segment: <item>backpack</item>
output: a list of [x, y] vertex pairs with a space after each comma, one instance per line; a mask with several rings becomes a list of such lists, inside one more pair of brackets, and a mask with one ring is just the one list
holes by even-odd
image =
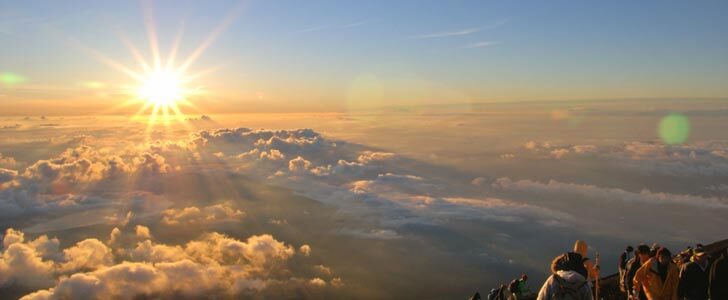
[[571, 287], [564, 284], [564, 279], [554, 273], [553, 276], [554, 280], [557, 284], [557, 288], [552, 298], [550, 299], [557, 300], [582, 300], [580, 289], [587, 284], [587, 281], [584, 282], [576, 288]]

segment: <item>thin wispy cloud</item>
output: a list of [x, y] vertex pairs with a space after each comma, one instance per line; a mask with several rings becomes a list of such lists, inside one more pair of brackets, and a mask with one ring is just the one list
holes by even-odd
[[373, 22], [373, 20], [365, 20], [363, 21], [357, 22], [344, 25], [342, 28], [348, 28], [357, 27], [368, 24]]
[[501, 42], [495, 41], [485, 41], [481, 42], [478, 42], [466, 45], [462, 48], [482, 48], [494, 46], [500, 44], [501, 44]]
[[441, 32], [412, 36], [413, 39], [424, 39], [443, 38], [457, 36], [463, 36], [468, 35], [479, 32], [482, 29], [476, 28], [467, 28], [463, 29], [454, 31]]
[[365, 21], [361, 21], [347, 24], [339, 26], [337, 25], [325, 25], [315, 26], [296, 31], [296, 33], [301, 33], [316, 32], [326, 30], [344, 29], [349, 28], [359, 27], [373, 22], [373, 20], [363, 20]]
[[325, 26], [321, 25], [323, 26], [318, 26], [306, 28], [295, 32], [299, 33], [303, 33], [320, 31], [326, 29], [327, 29], [331, 26]]

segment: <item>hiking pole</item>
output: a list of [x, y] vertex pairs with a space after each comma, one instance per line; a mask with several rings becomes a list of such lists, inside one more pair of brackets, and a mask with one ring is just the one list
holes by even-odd
[[[600, 299], [599, 296], [600, 289], [599, 282], [600, 275], [599, 275], [597, 271], [597, 275], [595, 279], [595, 299], [598, 300]], [[594, 268], [598, 271], [599, 271], [600, 265], [599, 267], [600, 261], [599, 253], [597, 252], [596, 251], [595, 258], [595, 264]]]

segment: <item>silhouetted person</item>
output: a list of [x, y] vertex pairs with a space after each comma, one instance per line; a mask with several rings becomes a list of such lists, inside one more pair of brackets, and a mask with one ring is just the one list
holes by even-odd
[[648, 300], [677, 300], [677, 290], [679, 279], [679, 271], [672, 259], [672, 255], [668, 249], [663, 247], [656, 251], [655, 256], [651, 258], [643, 265], [638, 269], [633, 280], [635, 294], [639, 294], [644, 293]]
[[[636, 273], [639, 268], [650, 259], [650, 247], [644, 244], [639, 244], [635, 252], [635, 256], [628, 261], [623, 263], [619, 266], [624, 268], [619, 272], [622, 276], [620, 279], [620, 285], [622, 290], [627, 294], [627, 298], [630, 299], [634, 296], [633, 287], [633, 280]], [[639, 295], [639, 300], [647, 300], [646, 296], [643, 293]]]
[[528, 279], [527, 275], [524, 274], [519, 278], [514, 279], [509, 285], [509, 292], [512, 294], [511, 299], [522, 299], [526, 295], [530, 294], [530, 290], [527, 286], [526, 282]]
[[728, 299], [728, 249], [724, 249], [723, 253], [719, 258], [715, 260], [711, 266], [709, 277], [709, 293], [710, 299], [714, 300], [723, 299]]
[[498, 293], [498, 289], [494, 289], [496, 288], [492, 289], [488, 295], [488, 300], [496, 300]]
[[476, 292], [473, 296], [468, 299], [470, 300], [482, 300], [480, 295], [479, 292]]
[[710, 273], [710, 264], [707, 255], [701, 247], [696, 247], [692, 261], [687, 263], [681, 268], [680, 275], [680, 279], [678, 289], [678, 297], [693, 300], [708, 300], [709, 277]]
[[501, 284], [501, 285], [499, 288], [495, 299], [498, 300], [508, 300], [508, 292], [507, 285], [505, 284]]
[[592, 291], [591, 286], [585, 277], [579, 271], [586, 272], [582, 256], [575, 253], [567, 253], [559, 256], [554, 259], [551, 266], [552, 275], [548, 278], [540, 290], [538, 296], [537, 300], [559, 300], [563, 299], [586, 300], [593, 300]]

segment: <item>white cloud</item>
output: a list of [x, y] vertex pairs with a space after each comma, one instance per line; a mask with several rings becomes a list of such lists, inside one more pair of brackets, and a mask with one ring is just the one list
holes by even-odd
[[205, 207], [201, 209], [193, 206], [180, 209], [169, 209], [162, 212], [162, 223], [168, 225], [199, 225], [230, 221], [238, 221], [246, 214], [240, 210], [235, 209], [228, 203], [223, 203]]
[[[57, 252], [58, 240], [43, 236], [27, 243], [22, 232], [9, 229], [4, 236], [4, 249], [0, 258], [0, 286], [17, 285], [29, 288], [48, 288], [28, 295], [22, 299], [88, 299], [153, 297], [224, 297], [237, 297], [254, 294], [263, 291], [269, 283], [276, 285], [286, 281], [292, 290], [300, 283], [306, 282], [323, 287], [319, 277], [311, 278], [306, 281], [292, 277], [286, 263], [295, 253], [293, 247], [285, 244], [266, 234], [252, 236], [243, 242], [218, 233], [209, 233], [182, 246], [159, 244], [149, 239], [138, 242], [134, 248], [124, 248], [117, 242], [107, 244], [95, 239], [86, 239], [54, 256], [47, 251]], [[112, 231], [112, 241], [119, 241], [122, 233], [118, 228]], [[306, 256], [310, 251], [310, 247], [303, 245], [301, 252]], [[138, 238], [151, 238], [151, 233], [147, 232]]]
[[499, 190], [510, 191], [519, 191], [528, 192], [536, 194], [551, 193], [564, 194], [571, 194], [590, 199], [598, 199], [608, 201], [614, 201], [635, 202], [660, 205], [680, 205], [698, 207], [724, 209], [728, 209], [728, 200], [712, 197], [704, 197], [691, 195], [675, 194], [656, 192], [652, 192], [646, 189], [639, 192], [631, 192], [617, 188], [607, 188], [584, 184], [564, 183], [552, 180], [545, 183], [529, 180], [522, 180], [514, 181], [506, 177], [498, 179], [492, 183], [492, 187]]
[[480, 31], [480, 28], [467, 28], [459, 30], [452, 31], [440, 32], [425, 34], [417, 35], [411, 38], [418, 39], [425, 39], [440, 38], [469, 35]]
[[303, 256], [309, 256], [311, 252], [311, 247], [309, 245], [305, 244], [300, 247], [299, 250]]

